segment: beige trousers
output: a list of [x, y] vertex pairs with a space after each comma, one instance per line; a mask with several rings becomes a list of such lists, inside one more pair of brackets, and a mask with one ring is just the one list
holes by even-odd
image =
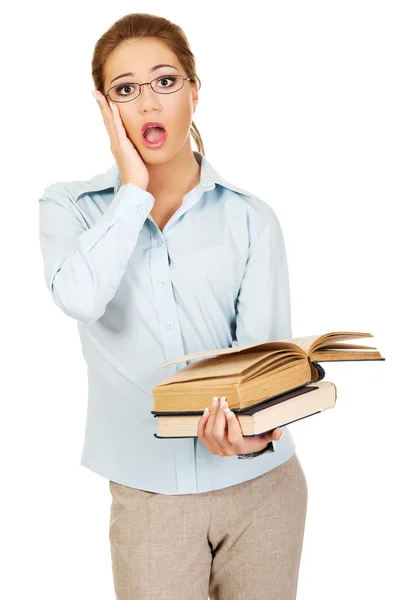
[[110, 481], [111, 502], [109, 534], [114, 585], [117, 600], [254, 600], [296, 600], [296, 595], [307, 508], [308, 488], [302, 467], [296, 453], [289, 460], [256, 478], [219, 490], [195, 494], [173, 495], [158, 494], [124, 486]]

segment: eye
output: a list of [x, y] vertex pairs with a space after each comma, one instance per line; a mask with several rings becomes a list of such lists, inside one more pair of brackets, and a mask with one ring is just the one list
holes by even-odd
[[159, 86], [165, 88], [169, 87], [173, 87], [177, 79], [177, 77], [173, 76], [163, 76], [157, 79], [157, 85], [162, 82], [165, 82], [169, 80], [171, 81], [171, 85], [161, 85]]
[[[137, 86], [134, 84], [125, 83], [118, 86], [116, 86], [115, 91], [119, 96], [127, 96], [138, 91]], [[129, 90], [130, 87], [131, 91], [123, 94], [123, 90]]]

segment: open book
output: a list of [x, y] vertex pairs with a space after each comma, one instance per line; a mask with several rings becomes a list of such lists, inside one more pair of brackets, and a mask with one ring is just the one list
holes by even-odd
[[183, 356], [161, 366], [157, 370], [173, 364], [191, 360], [196, 360], [180, 370], [170, 375], [153, 388], [154, 411], [158, 413], [197, 411], [203, 412], [205, 407], [211, 408], [212, 396], [226, 397], [230, 408], [242, 410], [273, 397], [323, 379], [326, 373], [318, 362], [338, 361], [385, 360], [374, 347], [338, 342], [355, 338], [373, 337], [372, 333], [348, 332], [332, 332], [324, 334], [270, 341], [252, 345], [202, 351]]
[[[335, 385], [328, 381], [321, 381], [301, 388], [295, 391], [286, 393], [240, 412], [234, 411], [237, 415], [242, 431], [242, 436], [253, 436], [263, 434], [293, 422], [316, 414], [335, 406], [337, 397], [337, 390]], [[172, 437], [197, 437], [198, 424], [202, 415], [199, 411], [196, 415], [186, 413], [179, 415], [172, 413], [168, 415], [158, 415], [155, 411], [151, 411], [158, 420], [158, 429], [155, 437], [161, 438]]]

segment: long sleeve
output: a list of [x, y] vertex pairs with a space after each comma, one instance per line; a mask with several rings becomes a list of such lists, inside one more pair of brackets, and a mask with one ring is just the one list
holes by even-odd
[[[290, 287], [286, 251], [281, 227], [276, 214], [272, 211], [258, 238], [251, 246], [249, 255], [237, 300], [236, 309], [236, 338], [231, 347], [259, 343], [270, 340], [292, 337], [291, 320]], [[251, 459], [265, 453], [272, 453], [276, 452], [274, 442], [270, 441], [264, 450], [246, 455], [238, 455], [238, 459]]]
[[236, 304], [236, 339], [231, 346], [255, 344], [270, 340], [292, 337], [291, 322], [290, 286], [286, 251], [281, 227], [276, 214], [272, 211], [260, 234], [250, 248], [250, 254], [245, 269]]
[[104, 313], [107, 304], [113, 297], [127, 268], [129, 259], [137, 243], [139, 233], [155, 202], [155, 197], [132, 182], [121, 186], [104, 214], [100, 222], [88, 229], [84, 219], [74, 207], [67, 193], [63, 195], [54, 184], [45, 189], [43, 196], [39, 200], [39, 217], [40, 243], [44, 264], [44, 271], [46, 283], [57, 306], [67, 315], [81, 322], [92, 323]]

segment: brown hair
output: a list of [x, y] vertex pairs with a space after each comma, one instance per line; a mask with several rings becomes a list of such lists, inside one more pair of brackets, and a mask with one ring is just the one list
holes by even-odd
[[[187, 77], [198, 81], [200, 90], [201, 82], [196, 72], [195, 58], [190, 48], [188, 40], [181, 27], [162, 17], [145, 13], [131, 13], [117, 20], [97, 41], [94, 50], [92, 60], [92, 76], [95, 88], [104, 94], [104, 64], [111, 53], [122, 41], [134, 38], [154, 37], [164, 42], [176, 56], [183, 68]], [[200, 133], [192, 120], [190, 132], [194, 139], [199, 152], [205, 156], [204, 146]]]

